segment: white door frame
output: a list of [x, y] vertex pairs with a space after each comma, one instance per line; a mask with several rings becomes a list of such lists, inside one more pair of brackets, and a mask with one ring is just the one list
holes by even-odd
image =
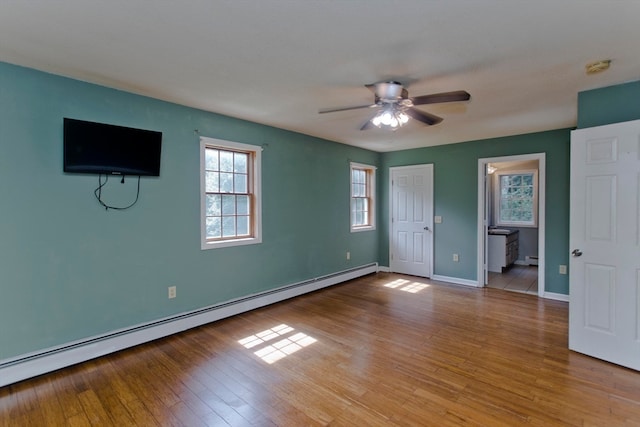
[[485, 176], [487, 168], [487, 164], [492, 163], [519, 161], [530, 161], [537, 160], [539, 169], [538, 174], [538, 278], [538, 297], [544, 297], [545, 293], [545, 239], [546, 171], [545, 158], [546, 160], [546, 153], [536, 153], [530, 154], [485, 158], [478, 159], [478, 222], [477, 229], [478, 233], [477, 240], [478, 244], [477, 279], [479, 287], [484, 287], [487, 268], [486, 262], [487, 232], [487, 225], [484, 220], [487, 201], [485, 191]]
[[429, 204], [431, 208], [429, 212], [425, 213], [429, 215], [427, 219], [428, 223], [427, 224], [431, 231], [427, 240], [427, 247], [429, 264], [428, 271], [425, 272], [424, 277], [430, 278], [433, 276], [434, 264], [434, 253], [433, 249], [434, 243], [433, 233], [434, 229], [433, 224], [433, 207], [434, 193], [433, 189], [434, 177], [434, 164], [419, 164], [414, 165], [391, 167], [389, 169], [389, 180], [388, 184], [389, 192], [389, 222], [388, 226], [389, 234], [388, 233], [389, 241], [389, 267], [391, 270], [391, 260], [393, 247], [392, 243], [393, 221], [393, 172], [405, 169], [419, 168], [421, 167], [426, 168], [429, 180], [430, 192], [430, 199]]

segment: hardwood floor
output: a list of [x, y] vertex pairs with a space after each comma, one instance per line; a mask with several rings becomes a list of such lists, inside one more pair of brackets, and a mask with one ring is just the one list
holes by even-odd
[[437, 426], [460, 425], [513, 426], [640, 426], [640, 373], [567, 351], [567, 303], [489, 288], [477, 289], [442, 284], [408, 276], [378, 273], [195, 329], [0, 389], [0, 426], [169, 426], [275, 426]]

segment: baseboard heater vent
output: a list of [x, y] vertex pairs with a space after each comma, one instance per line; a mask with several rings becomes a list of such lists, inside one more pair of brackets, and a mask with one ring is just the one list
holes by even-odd
[[529, 265], [538, 265], [538, 256], [526, 256], [525, 259], [525, 263]]
[[372, 263], [258, 293], [184, 313], [100, 335], [72, 342], [59, 346], [0, 361], [0, 387], [111, 353], [235, 315], [314, 291], [378, 271], [378, 263]]

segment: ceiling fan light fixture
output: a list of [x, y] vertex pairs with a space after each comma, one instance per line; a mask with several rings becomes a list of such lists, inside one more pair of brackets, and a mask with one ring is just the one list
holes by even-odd
[[390, 104], [381, 110], [370, 120], [373, 125], [379, 128], [384, 128], [392, 130], [395, 130], [402, 126], [409, 121], [409, 116], [401, 109], [394, 104]]

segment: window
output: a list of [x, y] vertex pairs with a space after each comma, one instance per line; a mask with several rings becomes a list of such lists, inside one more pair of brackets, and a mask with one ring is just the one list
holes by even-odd
[[372, 166], [354, 163], [351, 163], [351, 232], [370, 230], [375, 229], [375, 174], [376, 168]]
[[201, 137], [201, 248], [205, 249], [259, 243], [261, 242], [261, 218], [260, 173], [261, 147]]
[[530, 227], [537, 227], [537, 171], [505, 171], [496, 173], [496, 225], [501, 226]]

